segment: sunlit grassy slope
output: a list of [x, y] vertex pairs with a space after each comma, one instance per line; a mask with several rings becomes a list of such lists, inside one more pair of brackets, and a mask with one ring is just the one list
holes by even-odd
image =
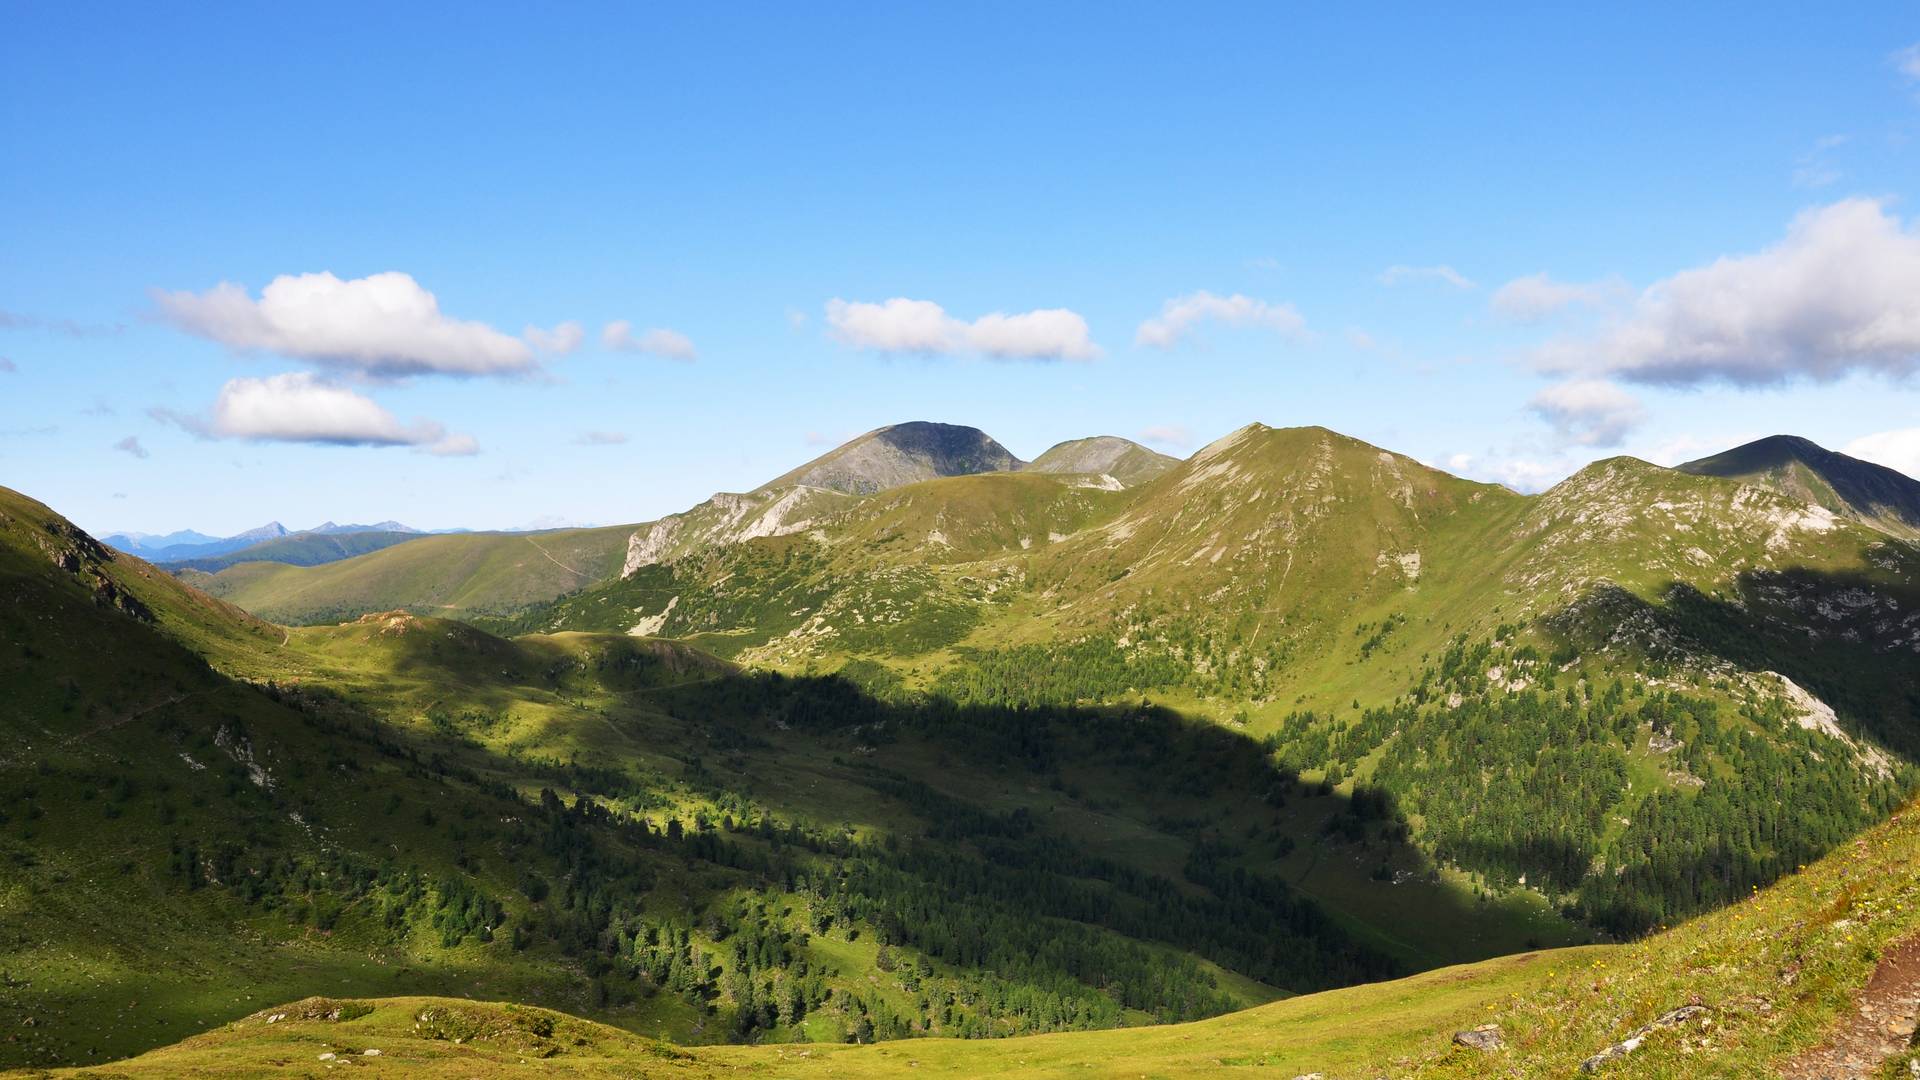
[[[332, 626], [279, 628], [190, 589], [154, 567], [101, 548], [41, 504], [0, 491], [0, 1032], [0, 1065], [57, 1065], [127, 1056], [299, 995], [453, 994], [545, 1004], [688, 1044], [735, 1037], [734, 941], [776, 939], [782, 961], [755, 969], [779, 985], [818, 982], [803, 1021], [767, 1021], [759, 1038], [837, 1040], [859, 1030], [852, 1010], [923, 1018], [927, 994], [882, 964], [880, 943], [955, 1003], [932, 1020], [932, 1033], [989, 1033], [1206, 1015], [1301, 991], [1587, 937], [1533, 894], [1485, 900], [1337, 796], [1292, 783], [1252, 740], [1155, 709], [1013, 711], [880, 701], [841, 681], [759, 677], [675, 643], [573, 633], [502, 639], [456, 622], [391, 611]], [[712, 962], [697, 988], [643, 974], [627, 962], [636, 933], [683, 932]], [[983, 945], [1020, 935], [1059, 956], [977, 958]], [[965, 951], [919, 933], [931, 919], [980, 928]]]
[[314, 567], [265, 562], [241, 563], [211, 575], [189, 572], [185, 578], [194, 585], [266, 618], [295, 623], [334, 621], [397, 608], [454, 617], [473, 614], [505, 615], [614, 576], [621, 566], [632, 525], [533, 533], [479, 533], [426, 536], [370, 553]]
[[[1753, 1077], [1774, 1075], [1852, 1016], [1853, 1003], [1885, 953], [1920, 933], [1920, 814], [1910, 808], [1818, 863], [1739, 904], [1633, 945], [1550, 950], [1435, 971], [1397, 981], [1303, 996], [1196, 1023], [1106, 1032], [1067, 1033], [978, 1043], [929, 1040], [858, 1047], [814, 1045], [678, 1048], [536, 1009], [459, 1000], [413, 998], [369, 1001], [366, 1015], [339, 1021], [301, 1019], [338, 1008], [341, 1003], [278, 1005], [212, 1032], [114, 1066], [115, 1075], [279, 1075], [284, 1068], [318, 1068], [324, 1053], [429, 1077], [484, 1074], [837, 1077], [916, 1075], [1038, 1077], [1294, 1076], [1315, 1071], [1330, 1077], [1563, 1077], [1578, 1074], [1581, 1062], [1677, 1007], [1699, 1004], [1706, 1011], [1685, 1024], [1655, 1030], [1636, 1051], [1604, 1067], [1602, 1075], [1622, 1077]], [[1488, 1053], [1452, 1045], [1452, 1033], [1489, 1022], [1500, 1027], [1505, 1047]], [[1903, 1075], [1911, 1051], [1884, 1062], [1884, 1076]]]

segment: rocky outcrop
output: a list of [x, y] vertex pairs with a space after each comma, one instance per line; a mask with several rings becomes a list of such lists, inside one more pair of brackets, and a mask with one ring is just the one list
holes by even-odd
[[814, 487], [794, 487], [743, 494], [720, 493], [690, 510], [661, 519], [632, 533], [621, 573], [623, 578], [646, 566], [670, 562], [697, 549], [743, 542], [760, 537], [787, 535], [808, 530], [825, 517], [841, 509], [850, 499], [839, 492]]
[[1626, 1057], [1641, 1048], [1649, 1037], [1659, 1030], [1676, 1027], [1697, 1019], [1704, 1023], [1711, 1022], [1706, 1017], [1707, 1009], [1700, 1005], [1686, 1005], [1663, 1014], [1648, 1024], [1633, 1031], [1623, 1040], [1604, 1049], [1583, 1061], [1580, 1068], [1583, 1073], [1595, 1073], [1610, 1063]]

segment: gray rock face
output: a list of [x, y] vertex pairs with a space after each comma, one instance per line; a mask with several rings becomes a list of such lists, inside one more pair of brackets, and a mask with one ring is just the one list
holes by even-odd
[[1582, 1062], [1580, 1068], [1583, 1073], [1594, 1073], [1612, 1062], [1623, 1058], [1638, 1050], [1655, 1031], [1680, 1025], [1705, 1015], [1708, 1009], [1699, 1005], [1687, 1005], [1672, 1010], [1658, 1017], [1648, 1024], [1630, 1033], [1627, 1038], [1600, 1051]]
[[763, 486], [760, 491], [803, 485], [862, 496], [929, 479], [1017, 469], [1025, 464], [978, 428], [917, 421], [884, 427], [865, 434]]
[[1458, 1032], [1453, 1036], [1452, 1043], [1483, 1052], [1494, 1052], [1505, 1046], [1501, 1028], [1493, 1023], [1469, 1030]]
[[1129, 440], [1114, 436], [1097, 436], [1060, 443], [1049, 449], [1024, 468], [1030, 471], [1052, 473], [1110, 476], [1124, 487], [1131, 487], [1152, 479], [1179, 463], [1177, 459], [1158, 453]]

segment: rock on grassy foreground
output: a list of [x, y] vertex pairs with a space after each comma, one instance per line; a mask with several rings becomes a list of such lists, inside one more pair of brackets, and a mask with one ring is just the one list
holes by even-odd
[[1260, 1075], [1346, 1077], [1751, 1077], [1906, 1076], [1919, 1058], [1912, 1044], [1920, 965], [1911, 962], [1920, 928], [1920, 810], [1911, 805], [1883, 825], [1749, 900], [1635, 944], [1542, 951], [1425, 973], [1412, 978], [1309, 995], [1195, 1023], [984, 1041], [917, 1039], [866, 1046], [788, 1045], [681, 1048], [544, 1009], [436, 998], [294, 1002], [102, 1070], [64, 1075], [159, 1076], [317, 1075], [349, 1068], [418, 1076], [512, 1075], [857, 1077], [904, 1075], [1031, 1077]]

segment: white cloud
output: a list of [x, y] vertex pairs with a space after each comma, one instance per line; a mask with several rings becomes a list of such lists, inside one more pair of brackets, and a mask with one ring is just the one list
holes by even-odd
[[1916, 479], [1920, 479], [1920, 426], [1870, 434], [1851, 441], [1841, 448], [1842, 453], [1894, 469]]
[[1615, 384], [1600, 379], [1578, 379], [1545, 388], [1529, 400], [1529, 409], [1552, 425], [1563, 442], [1575, 445], [1600, 448], [1618, 446], [1644, 416], [1639, 400]]
[[1479, 467], [1480, 477], [1524, 493], [1537, 493], [1555, 485], [1577, 468], [1572, 463], [1562, 460], [1545, 461], [1522, 457], [1505, 457], [1486, 462]]
[[535, 349], [551, 355], [560, 356], [572, 353], [584, 342], [585, 332], [581, 324], [574, 321], [567, 321], [558, 324], [550, 330], [528, 325], [522, 335]]
[[970, 347], [995, 359], [1090, 360], [1098, 356], [1100, 350], [1091, 342], [1089, 327], [1083, 317], [1067, 308], [1053, 308], [1014, 314], [990, 313], [975, 320], [966, 331], [965, 338]]
[[1346, 333], [1347, 339], [1350, 345], [1357, 349], [1369, 351], [1378, 347], [1378, 342], [1371, 334], [1361, 328], [1349, 328]]
[[1544, 272], [1515, 279], [1501, 286], [1492, 296], [1490, 302], [1494, 310], [1504, 316], [1521, 321], [1540, 320], [1574, 306], [1600, 307], [1614, 300], [1624, 299], [1628, 291], [1624, 282], [1614, 279], [1585, 283], [1556, 281]]
[[1396, 264], [1383, 271], [1378, 278], [1381, 284], [1391, 286], [1407, 283], [1437, 281], [1462, 290], [1475, 288], [1476, 284], [1449, 265], [1417, 266]]
[[1793, 186], [1801, 188], [1816, 188], [1830, 185], [1842, 178], [1843, 174], [1831, 160], [1831, 152], [1849, 142], [1851, 136], [1844, 134], [1831, 134], [1817, 139], [1811, 148], [1797, 158], [1791, 180]]
[[620, 351], [640, 353], [678, 360], [690, 361], [696, 358], [697, 352], [691, 340], [685, 335], [673, 330], [661, 328], [650, 328], [636, 335], [630, 321], [616, 320], [606, 324], [602, 332], [602, 342], [608, 348]]
[[403, 272], [385, 272], [347, 281], [326, 273], [277, 276], [254, 300], [242, 286], [224, 282], [203, 293], [153, 291], [160, 316], [178, 328], [242, 352], [269, 352], [379, 376], [403, 376], [420, 374], [487, 375], [521, 373], [535, 364], [529, 344], [480, 322], [458, 320], [441, 312], [436, 297]]
[[1184, 426], [1168, 424], [1170, 425], [1155, 425], [1142, 429], [1137, 436], [1139, 441], [1177, 448], [1185, 448], [1191, 446], [1193, 440], [1190, 431]]
[[1893, 54], [1892, 60], [1897, 70], [1910, 79], [1920, 81], [1920, 42], [1899, 50]]
[[1234, 326], [1268, 328], [1286, 337], [1298, 337], [1304, 333], [1305, 320], [1290, 303], [1272, 303], [1238, 294], [1222, 297], [1204, 290], [1165, 301], [1160, 314], [1141, 323], [1136, 332], [1135, 344], [1158, 348], [1170, 348], [1186, 337], [1202, 321], [1218, 321]]
[[465, 434], [451, 434], [420, 447], [420, 451], [436, 456], [473, 456], [479, 453], [479, 445], [473, 436]]
[[826, 318], [835, 338], [856, 347], [888, 352], [935, 354], [957, 351], [963, 342], [964, 324], [950, 317], [940, 305], [931, 301], [892, 298], [882, 303], [850, 302], [834, 297], [825, 306]]
[[1635, 446], [1629, 451], [1632, 455], [1655, 464], [1672, 467], [1684, 462], [1711, 455], [1753, 441], [1766, 433], [1747, 431], [1729, 435], [1705, 436], [1690, 434], [1682, 434]]
[[629, 440], [629, 436], [625, 432], [603, 431], [588, 431], [581, 434], [575, 441], [581, 445], [594, 446], [604, 446], [626, 444]]
[[1584, 463], [1585, 457], [1576, 458], [1562, 453], [1538, 454], [1519, 444], [1502, 451], [1489, 448], [1484, 455], [1456, 453], [1446, 458], [1445, 469], [1453, 474], [1477, 481], [1500, 484], [1518, 492], [1537, 493], [1554, 485], [1572, 473]]
[[829, 330], [837, 340], [857, 348], [932, 356], [972, 352], [1003, 360], [1090, 360], [1100, 356], [1100, 349], [1091, 341], [1089, 328], [1083, 316], [1065, 308], [1041, 309], [1016, 314], [990, 313], [970, 322], [951, 316], [936, 302], [896, 297], [879, 303], [847, 301], [836, 297], [824, 305]]
[[127, 453], [139, 459], [145, 459], [149, 457], [149, 453], [142, 445], [136, 436], [130, 435], [113, 444], [113, 450]]
[[117, 335], [125, 331], [125, 326], [121, 324], [88, 324], [65, 318], [48, 318], [0, 309], [0, 329], [25, 330], [38, 329], [73, 338], [87, 338]]
[[261, 441], [363, 446], [413, 446], [438, 455], [468, 455], [478, 452], [477, 442], [469, 435], [449, 435], [441, 424], [423, 419], [405, 425], [378, 403], [356, 391], [327, 382], [305, 371], [256, 378], [246, 377], [230, 380], [222, 387], [208, 417], [199, 417], [157, 409], [151, 414], [206, 437]]
[[1556, 342], [1543, 349], [1537, 358], [1549, 369], [1608, 372], [1639, 383], [1692, 384], [1716, 379], [1748, 386], [1773, 384], [1803, 376], [1826, 382], [1857, 371], [1902, 376], [1920, 371], [1920, 236], [1871, 199], [1849, 199], [1799, 215], [1781, 242], [1756, 254], [1724, 257], [1707, 266], [1681, 272], [1645, 290], [1622, 321], [1594, 337]]

